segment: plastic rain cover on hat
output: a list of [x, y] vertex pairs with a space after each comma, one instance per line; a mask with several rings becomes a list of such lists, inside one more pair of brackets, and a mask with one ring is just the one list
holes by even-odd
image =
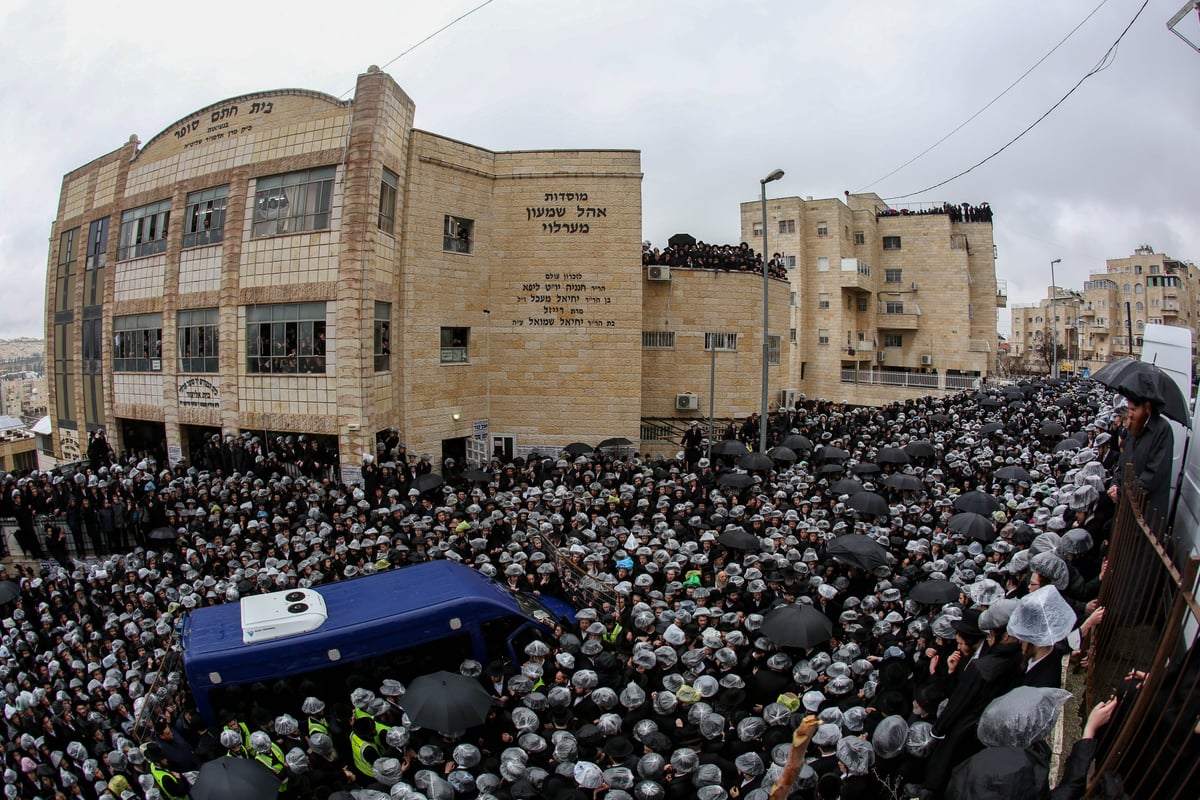
[[903, 751], [908, 736], [909, 726], [903, 717], [898, 715], [892, 715], [881, 721], [876, 728], [871, 738], [874, 749], [878, 757], [884, 759], [894, 758]]
[[978, 723], [977, 732], [980, 742], [989, 747], [1009, 747], [1023, 749], [1029, 747], [1049, 734], [1055, 723], [1063, 705], [1073, 696], [1071, 692], [1062, 689], [1021, 686], [994, 700], [986, 707]]
[[875, 753], [870, 743], [860, 737], [844, 737], [837, 743], [837, 757], [840, 762], [845, 765], [850, 775], [865, 775], [874, 763]]
[[1010, 635], [1024, 642], [1040, 647], [1048, 647], [1065, 638], [1075, 625], [1076, 615], [1071, 607], [1054, 586], [1044, 586], [1020, 599], [1007, 624], [1007, 630]]

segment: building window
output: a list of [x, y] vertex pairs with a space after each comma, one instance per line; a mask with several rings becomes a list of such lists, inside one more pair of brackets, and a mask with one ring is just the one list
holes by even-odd
[[795, 234], [795, 220], [791, 219], [779, 220], [779, 234]]
[[869, 309], [869, 304], [865, 301], [858, 301], [857, 308], [858, 312], [863, 313], [867, 312]]
[[57, 258], [56, 285], [56, 300], [55, 311], [61, 311], [72, 309], [74, 304], [72, 274], [75, 240], [79, 228], [74, 228], [61, 233]]
[[657, 350], [667, 350], [674, 349], [675, 345], [675, 331], [642, 331], [642, 349]]
[[376, 301], [373, 332], [374, 371], [379, 372], [390, 370], [391, 303]]
[[883, 343], [884, 347], [890, 347], [897, 348], [903, 346], [903, 338], [902, 334], [884, 334], [883, 339]]
[[279, 373], [284, 374], [326, 374], [326, 302], [307, 303], [262, 305], [251, 306], [246, 309], [247, 331], [247, 372], [251, 374]]
[[117, 256], [118, 261], [162, 253], [167, 249], [167, 236], [170, 212], [170, 200], [166, 200], [122, 212], [120, 235]]
[[738, 334], [729, 332], [705, 332], [704, 347], [705, 351], [729, 352], [733, 352], [737, 350], [737, 340]]
[[385, 168], [382, 175], [379, 203], [378, 228], [388, 234], [394, 234], [396, 208], [398, 192], [398, 175]]
[[822, 292], [818, 294], [818, 309], [830, 309], [830, 302], [829, 293]]
[[81, 323], [81, 336], [82, 360], [89, 366], [97, 364], [102, 360], [102, 318], [85, 319]]
[[762, 225], [760, 222], [752, 223], [752, 236], [756, 238], [761, 238], [762, 234]]
[[829, 258], [825, 256], [817, 257], [817, 272], [829, 272]]
[[828, 237], [828, 223], [823, 221], [817, 223], [817, 237]]
[[1140, 283], [1136, 283], [1134, 286], [1134, 293], [1139, 295], [1143, 293], [1143, 285]]
[[901, 250], [901, 236], [883, 236], [883, 250]]
[[160, 372], [162, 368], [162, 313], [145, 314], [113, 317], [113, 371], [140, 372]]
[[890, 283], [903, 283], [902, 269], [894, 268], [896, 269], [890, 268], [885, 270], [885, 282]]
[[865, 245], [865, 233], [862, 231], [855, 231], [854, 234], [854, 245]]
[[1159, 265], [1150, 265], [1149, 270], [1149, 274], [1155, 275], [1159, 274]]
[[330, 225], [335, 166], [260, 178], [256, 182], [252, 238], [329, 229]]
[[1131, 285], [1127, 283], [1123, 285], [1123, 293], [1126, 294], [1130, 294], [1131, 292]]
[[885, 314], [904, 314], [904, 305], [903, 301], [885, 301]]
[[767, 335], [767, 359], [769, 365], [779, 365], [781, 361], [781, 337], [777, 335]]
[[59, 427], [74, 427], [75, 416], [73, 412], [74, 402], [73, 347], [74, 325], [69, 323], [63, 324], [55, 323], [54, 345], [55, 385], [57, 412]]
[[444, 221], [443, 250], [447, 252], [470, 254], [473, 249], [473, 235], [474, 221], [469, 219], [446, 215]]
[[790, 295], [790, 306], [797, 306], [797, 292], [791, 290]]
[[1143, 269], [1142, 265], [1135, 265], [1134, 270], [1136, 275], [1137, 274], [1142, 274], [1143, 270]]
[[177, 314], [178, 339], [180, 372], [203, 373], [214, 373], [219, 371], [218, 356], [218, 310], [214, 308], [181, 310]]
[[789, 343], [793, 344], [797, 343], [797, 328], [789, 328]]
[[186, 198], [184, 233], [182, 247], [187, 248], [219, 243], [223, 240], [228, 190], [228, 185], [191, 193]]
[[470, 327], [441, 327], [440, 332], [440, 361], [444, 364], [450, 364], [469, 363], [469, 343]]
[[784, 265], [789, 268], [794, 268], [797, 264], [797, 257], [794, 255], [787, 255], [784, 259]]
[[109, 216], [90, 222], [89, 228], [87, 250], [85, 264], [85, 270], [102, 269], [106, 264], [106, 254], [109, 225]]
[[829, 345], [829, 333], [828, 329], [819, 329], [817, 343], [820, 345]]

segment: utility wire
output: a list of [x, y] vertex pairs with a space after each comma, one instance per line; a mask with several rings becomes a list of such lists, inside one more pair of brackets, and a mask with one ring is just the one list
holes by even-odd
[[959, 173], [918, 191], [882, 198], [886, 200], [901, 200], [931, 191], [958, 179], [970, 172], [974, 171], [1005, 151], [1032, 130], [1043, 120], [1049, 116], [1071, 96], [1089, 78], [1097, 73], [1102, 72], [1111, 65], [1118, 46], [1149, 4], [1151, 0], [1145, 0], [1121, 33], [1104, 54], [1096, 65], [1089, 70], [1076, 84], [1042, 115], [1036, 119], [1027, 127], [986, 158], [971, 165]]
[[998, 95], [968, 118], [941, 138], [909, 160], [885, 175], [872, 181], [855, 193], [861, 193], [897, 173], [921, 158], [944, 142], [983, 113], [1006, 95], [1055, 52], [1067, 41], [1105, 5], [1108, 0], [1103, 0], [1092, 11], [1049, 51], [1023, 73]]
[[[469, 16], [489, 5], [496, 0], [486, 0], [464, 13], [411, 46], [383, 65], [380, 69], [385, 70], [401, 58]], [[354, 91], [354, 87], [352, 87], [341, 94], [338, 99], [342, 99]]]

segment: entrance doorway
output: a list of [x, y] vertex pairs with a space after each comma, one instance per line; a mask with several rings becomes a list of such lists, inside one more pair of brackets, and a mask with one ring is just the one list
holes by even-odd
[[492, 443], [492, 457], [499, 460], [502, 463], [509, 463], [513, 461], [515, 448], [515, 437], [510, 435], [494, 435], [491, 437]]
[[[466, 437], [461, 437], [443, 439], [441, 443], [442, 469], [443, 478], [449, 481], [465, 468], [467, 454]], [[453, 469], [447, 466], [446, 459], [454, 459]]]
[[117, 423], [121, 433], [121, 441], [124, 452], [120, 455], [127, 453], [142, 456], [151, 456], [161, 465], [166, 465], [167, 459], [165, 424], [158, 422], [118, 418]]
[[194, 466], [202, 470], [214, 471], [221, 468], [219, 450], [214, 451], [211, 457], [206, 451], [213, 449], [208, 447], [212, 443], [212, 438], [215, 434], [219, 438], [215, 444], [219, 445], [221, 431], [219, 427], [190, 425], [181, 425], [180, 430], [184, 457], [187, 461], [188, 466]]

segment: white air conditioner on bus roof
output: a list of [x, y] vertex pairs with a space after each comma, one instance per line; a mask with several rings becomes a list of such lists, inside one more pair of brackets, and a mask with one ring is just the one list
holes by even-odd
[[292, 589], [283, 591], [245, 597], [240, 600], [242, 636], [243, 643], [251, 644], [309, 632], [318, 628], [324, 623], [328, 616], [324, 599], [317, 591], [310, 589]]

